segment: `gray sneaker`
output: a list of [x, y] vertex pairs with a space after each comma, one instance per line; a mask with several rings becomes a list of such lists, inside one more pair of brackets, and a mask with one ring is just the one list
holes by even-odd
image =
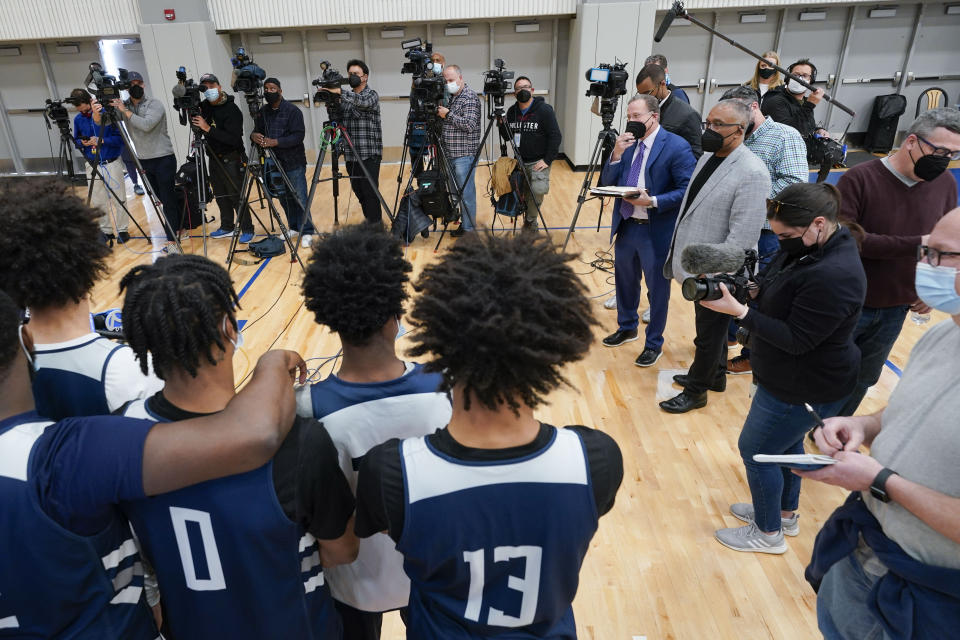
[[641, 317], [641, 321], [645, 324], [649, 324], [650, 322], [651, 316], [651, 312], [650, 308], [647, 308], [647, 309], [643, 311]]
[[610, 310], [614, 310], [617, 308], [616, 303], [616, 296], [614, 295], [604, 302], [604, 308]]
[[[755, 522], [755, 512], [752, 503], [737, 503], [730, 506], [730, 511], [732, 515], [744, 522], [751, 523]], [[798, 521], [799, 515], [795, 513], [791, 518], [781, 518], [781, 528], [784, 535], [793, 537], [799, 535], [799, 526]]]
[[788, 548], [784, 540], [784, 536], [782, 530], [774, 535], [767, 535], [760, 531], [756, 524], [752, 523], [743, 527], [718, 529], [715, 533], [716, 539], [725, 546], [736, 551], [749, 552], [756, 552], [774, 554], [784, 554]]

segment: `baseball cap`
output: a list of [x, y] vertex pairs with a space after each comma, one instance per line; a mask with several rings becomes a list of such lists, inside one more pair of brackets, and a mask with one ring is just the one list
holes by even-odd
[[210, 73], [206, 73], [201, 76], [198, 83], [211, 83], [220, 84], [218, 78], [214, 74]]
[[128, 81], [139, 81], [143, 82], [144, 80], [143, 76], [139, 72], [133, 71], [128, 72]]

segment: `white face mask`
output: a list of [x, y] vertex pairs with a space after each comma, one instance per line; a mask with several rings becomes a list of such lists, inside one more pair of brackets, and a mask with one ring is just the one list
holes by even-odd
[[790, 79], [787, 85], [787, 90], [796, 95], [803, 94], [808, 90], [806, 88], [794, 79]]
[[438, 62], [433, 62], [432, 66], [434, 73], [439, 75], [442, 71], [443, 67], [442, 63]]
[[[244, 344], [244, 335], [241, 331], [237, 330], [236, 339], [228, 338], [228, 341], [234, 346], [235, 351], [239, 351]], [[222, 331], [225, 336], [227, 335], [227, 318], [225, 315], [222, 322]]]
[[450, 94], [456, 94], [460, 87], [456, 81], [450, 81], [445, 84], [447, 89]]
[[215, 88], [210, 88], [204, 91], [204, 95], [208, 102], [215, 102], [219, 98], [220, 94], [219, 89]]

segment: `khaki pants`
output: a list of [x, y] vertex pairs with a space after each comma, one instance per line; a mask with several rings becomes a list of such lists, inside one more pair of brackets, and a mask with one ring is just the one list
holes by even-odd
[[[128, 231], [129, 218], [126, 212], [122, 209], [117, 201], [104, 185], [104, 179], [121, 201], [126, 203], [126, 188], [124, 180], [123, 163], [119, 158], [104, 165], [99, 165], [98, 170], [101, 178], [95, 178], [91, 201], [91, 206], [99, 209], [104, 213], [99, 219], [100, 230], [105, 234], [114, 234], [114, 222], [117, 227], [116, 232]], [[86, 169], [88, 180], [93, 179], [93, 169], [88, 165]]]
[[[549, 190], [550, 167], [549, 166], [541, 171], [536, 171], [532, 169], [536, 162], [524, 163], [525, 169], [529, 177], [529, 184], [524, 180], [524, 198], [527, 203], [527, 208], [525, 214], [525, 222], [536, 222], [538, 219], [538, 209], [542, 203], [545, 196]], [[532, 203], [535, 202], [536, 206]]]

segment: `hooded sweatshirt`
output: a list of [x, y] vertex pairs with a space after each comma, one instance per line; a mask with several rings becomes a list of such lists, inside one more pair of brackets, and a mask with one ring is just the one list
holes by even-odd
[[534, 97], [533, 102], [526, 112], [522, 113], [518, 103], [514, 103], [507, 111], [506, 118], [511, 131], [514, 135], [514, 140], [519, 133], [519, 148], [522, 160], [526, 163], [542, 160], [550, 165], [557, 155], [562, 138], [554, 110], [542, 97]]
[[227, 95], [225, 100], [220, 104], [212, 105], [205, 99], [201, 104], [201, 113], [204, 118], [211, 126], [209, 131], [204, 134], [209, 143], [209, 150], [219, 155], [223, 155], [237, 152], [243, 152], [244, 148], [243, 137], [243, 115], [232, 95]]

